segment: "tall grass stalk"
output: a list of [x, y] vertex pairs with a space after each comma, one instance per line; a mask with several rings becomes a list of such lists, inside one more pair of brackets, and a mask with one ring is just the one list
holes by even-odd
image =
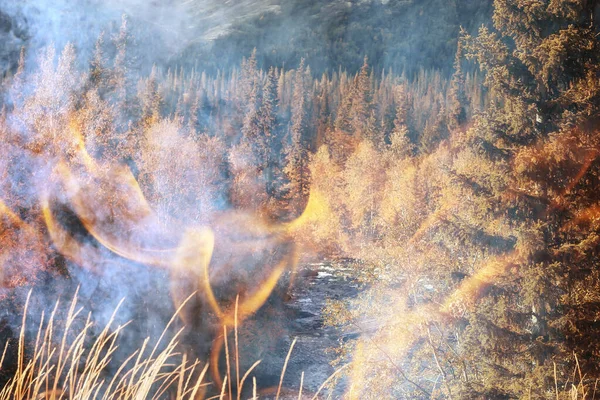
[[[13, 375], [0, 390], [0, 400], [97, 400], [143, 400], [147, 399], [194, 400], [205, 399], [209, 385], [219, 394], [208, 399], [242, 399], [244, 385], [261, 360], [256, 361], [244, 374], [240, 374], [239, 344], [237, 316], [234, 327], [234, 354], [229, 353], [226, 325], [223, 327], [225, 354], [227, 370], [222, 382], [205, 382], [210, 365], [197, 359], [190, 361], [187, 355], [177, 351], [183, 328], [174, 333], [170, 339], [166, 340], [169, 329], [183, 307], [193, 295], [184, 301], [164, 329], [155, 345], [150, 349], [150, 338], [146, 338], [138, 349], [133, 350], [123, 361], [116, 361], [113, 357], [118, 348], [119, 339], [129, 323], [112, 327], [123, 301], [119, 303], [100, 333], [93, 334], [94, 323], [91, 314], [81, 318], [82, 308], [77, 307], [77, 291], [69, 306], [65, 318], [58, 319], [60, 301], [56, 302], [49, 317], [42, 311], [34, 340], [28, 340], [26, 336], [31, 292], [29, 292], [25, 304], [17, 346]], [[286, 368], [297, 339], [293, 339], [282, 370], [276, 397], [280, 396]], [[11, 342], [6, 341], [0, 359], [0, 370], [10, 358]], [[252, 375], [252, 399], [259, 399], [256, 377]], [[319, 389], [312, 399], [318, 399], [318, 394], [341, 369], [338, 369]], [[297, 399], [303, 398], [304, 373], [302, 373]], [[230, 359], [235, 356], [235, 380], [232, 376]]]
[[[31, 399], [42, 400], [83, 399], [123, 400], [159, 399], [170, 393], [170, 398], [178, 400], [197, 399], [209, 383], [203, 383], [208, 367], [197, 360], [190, 362], [176, 350], [182, 330], [177, 331], [159, 352], [158, 348], [173, 320], [165, 328], [159, 340], [148, 355], [147, 350], [149, 339], [145, 340], [140, 348], [134, 351], [119, 364], [112, 358], [118, 347], [118, 339], [127, 325], [112, 326], [122, 302], [117, 307], [100, 333], [92, 337], [93, 324], [91, 314], [86, 317], [82, 327], [74, 329], [75, 322], [82, 312], [77, 306], [77, 293], [72, 301], [64, 321], [57, 321], [58, 301], [49, 317], [42, 312], [34, 342], [30, 345], [26, 339], [27, 317], [31, 291], [26, 300], [16, 352], [16, 369], [12, 376], [0, 390], [0, 400]], [[0, 368], [4, 367], [10, 343], [6, 342], [0, 361]], [[110, 369], [116, 371], [111, 376], [106, 372]], [[62, 335], [57, 334], [62, 330]]]

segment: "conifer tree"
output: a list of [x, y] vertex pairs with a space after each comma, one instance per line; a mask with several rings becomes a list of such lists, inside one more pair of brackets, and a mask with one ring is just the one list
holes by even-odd
[[459, 37], [454, 64], [454, 71], [450, 83], [450, 87], [448, 95], [449, 99], [448, 120], [448, 128], [452, 131], [454, 130], [466, 122], [466, 108], [465, 79], [461, 64], [463, 56], [462, 51], [462, 39]]
[[242, 118], [242, 132], [243, 140], [250, 142], [259, 136], [258, 116], [258, 110], [260, 106], [260, 98], [259, 75], [257, 67], [256, 54], [256, 49], [254, 49], [249, 59], [243, 61], [241, 71], [239, 89], [239, 107]]
[[[477, 38], [469, 38], [469, 57], [476, 58], [486, 73], [486, 83], [496, 94], [496, 102], [480, 120], [475, 138], [480, 144], [480, 155], [492, 160], [512, 159], [511, 179], [504, 184], [504, 193], [494, 189], [497, 204], [511, 216], [515, 240], [494, 283], [496, 289], [480, 300], [471, 316], [465, 351], [475, 347], [491, 362], [481, 368], [484, 379], [494, 382], [493, 387], [469, 385], [470, 392], [486, 395], [525, 396], [525, 387], [541, 396], [551, 380], [555, 364], [565, 368], [578, 354], [584, 358], [582, 374], [595, 375], [598, 361], [593, 355], [598, 342], [592, 339], [591, 317], [585, 310], [591, 310], [584, 286], [594, 291], [588, 263], [595, 263], [596, 256], [587, 245], [590, 231], [573, 223], [580, 203], [595, 202], [595, 197], [581, 187], [581, 179], [589, 183], [596, 165], [583, 162], [586, 145], [591, 138], [582, 127], [595, 118], [594, 107], [569, 97], [573, 87], [586, 88], [593, 99], [598, 87], [585, 77], [597, 70], [600, 59], [590, 51], [598, 46], [597, 39], [589, 32], [588, 19], [592, 9], [589, 3], [560, 1], [545, 3], [513, 1], [496, 1], [494, 22], [501, 35], [513, 41], [515, 50], [511, 51], [498, 37], [483, 28]], [[561, 249], [579, 247], [580, 257], [566, 261]], [[567, 377], [554, 377], [561, 383]]]
[[278, 132], [276, 128], [276, 118], [278, 109], [277, 92], [276, 94], [277, 82], [277, 77], [274, 69], [270, 68], [265, 80], [262, 90], [262, 103], [259, 110], [258, 123], [260, 131], [256, 145], [260, 163], [260, 170], [263, 171], [269, 192], [273, 181], [273, 175], [275, 164], [279, 162], [276, 155], [278, 153], [277, 148], [282, 145], [277, 140]]
[[369, 75], [368, 59], [365, 56], [362, 68], [361, 69], [355, 79], [353, 95], [351, 102], [350, 114], [351, 116], [351, 125], [354, 135], [363, 136], [370, 140], [374, 139], [366, 136], [366, 129], [371, 112], [372, 85]]
[[104, 32], [101, 32], [95, 44], [93, 56], [91, 61], [90, 66], [89, 80], [91, 85], [95, 87], [103, 87], [104, 90], [106, 90], [105, 86], [107, 82], [108, 76], [108, 69], [106, 65], [106, 61], [103, 48], [104, 44]]
[[140, 82], [141, 90], [138, 96], [140, 104], [141, 118], [141, 123], [142, 127], [147, 128], [158, 122], [161, 115], [161, 106], [163, 102], [163, 99], [159, 90], [158, 73], [155, 66], [147, 80]]
[[[340, 103], [337, 108], [337, 112], [335, 122], [335, 129], [341, 133], [347, 134], [351, 134], [352, 130], [352, 109], [351, 111], [354, 94], [355, 86], [346, 85], [345, 89], [341, 93], [341, 99]], [[340, 90], [342, 89], [342, 85], [340, 85]]]
[[[130, 36], [127, 30], [127, 18], [123, 15], [119, 33], [113, 39], [113, 43], [116, 49], [116, 53], [110, 81], [113, 92], [112, 100], [116, 107], [121, 113], [120, 121], [118, 121], [119, 125], [124, 125], [127, 119], [128, 107], [128, 74], [127, 47], [130, 40]], [[123, 129], [123, 127], [118, 128]]]
[[308, 155], [307, 136], [307, 110], [308, 106], [307, 101], [307, 87], [304, 58], [302, 59], [295, 75], [292, 101], [288, 148], [287, 152], [287, 165], [286, 169], [291, 185], [291, 192], [294, 198], [299, 199], [303, 199], [308, 195], [309, 187]]
[[324, 73], [320, 82], [320, 87], [318, 97], [315, 102], [316, 134], [316, 138], [317, 148], [326, 142], [325, 138], [326, 134], [330, 127], [331, 119], [331, 114], [329, 94], [329, 87], [330, 83], [326, 75]]
[[400, 159], [411, 156], [414, 150], [414, 147], [410, 141], [408, 134], [408, 128], [406, 124], [407, 113], [405, 101], [404, 87], [398, 86], [396, 89], [396, 110], [393, 128], [390, 137], [390, 150], [394, 156]]

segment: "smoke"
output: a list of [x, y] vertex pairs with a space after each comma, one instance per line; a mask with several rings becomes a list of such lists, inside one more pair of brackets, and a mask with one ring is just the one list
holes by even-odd
[[[39, 274], [23, 269], [19, 259], [4, 259], [5, 254], [16, 256], [20, 254], [7, 246], [2, 251], [3, 268], [25, 272], [15, 292], [16, 304], [22, 304], [30, 287], [35, 287], [29, 313], [34, 322], [60, 298], [64, 306], [79, 286], [80, 305], [90, 311], [99, 327], [107, 322], [121, 299], [126, 299], [117, 316], [116, 324], [135, 321], [123, 335], [120, 357], [128, 355], [147, 337], [157, 338], [181, 301], [194, 290], [207, 291], [200, 284], [206, 277], [208, 253], [214, 253], [210, 279], [216, 286], [210, 303], [200, 294], [184, 312], [183, 321], [192, 324], [197, 356], [207, 349], [214, 326], [222, 322], [231, 326], [232, 304], [236, 294], [245, 290], [250, 294], [240, 302], [240, 321], [256, 311], [272, 291], [283, 269], [294, 262], [288, 239], [246, 212], [221, 217], [216, 214], [225, 208], [222, 193], [226, 187], [211, 191], [218, 184], [219, 166], [211, 167], [223, 161], [213, 154], [224, 151], [217, 141], [205, 136], [203, 141], [195, 141], [179, 120], [158, 117], [151, 127], [139, 128], [134, 134], [147, 136], [140, 154], [131, 154], [141, 171], [136, 178], [129, 168], [94, 150], [94, 140], [107, 140], [102, 134], [117, 132], [115, 112], [92, 91], [87, 98], [80, 99], [87, 75], [77, 65], [81, 58], [75, 48], [93, 44], [97, 38], [80, 37], [76, 42], [65, 37], [62, 42], [48, 39], [63, 34], [57, 20], [78, 12], [63, 2], [64, 8], [50, 8], [47, 21], [48, 38], [34, 32], [29, 42], [35, 47], [50, 43], [35, 63], [26, 63], [28, 71], [16, 75], [8, 92], [9, 115], [0, 121], [0, 133], [7, 140], [0, 144], [0, 153], [11, 157], [0, 160], [0, 199], [10, 205], [0, 211], [0, 223], [7, 219], [16, 221], [10, 226], [0, 225], [0, 234], [13, 235], [15, 224], [23, 231], [37, 232], [39, 237], [21, 239], [30, 260], [34, 250], [51, 257], [49, 264], [62, 267]], [[202, 224], [210, 224], [217, 239], [214, 249], [205, 250]], [[14, 306], [4, 320], [14, 333], [18, 331], [20, 307]], [[144, 180], [155, 192], [143, 194], [136, 179]], [[71, 42], [57, 58], [53, 46]], [[101, 31], [96, 22], [82, 21], [80, 25]], [[129, 71], [137, 78], [144, 76], [138, 71]], [[217, 315], [208, 321], [203, 316], [210, 313]]]
[[136, 28], [139, 38], [146, 49], [154, 49], [154, 54], [141, 53], [144, 62], [162, 62], [172, 54], [180, 49], [180, 45], [190, 39], [188, 13], [176, 4], [170, 4], [130, 0], [118, 1], [80, 0], [76, 1], [62, 0], [26, 0], [24, 1], [12, 1], [0, 8], [15, 20], [22, 20], [28, 35], [27, 46], [29, 54], [35, 55], [39, 49], [52, 45], [60, 49], [70, 42], [74, 44], [81, 64], [86, 62], [92, 53], [95, 41], [101, 31], [115, 32], [118, 28], [123, 14], [128, 15]]
[[135, 57], [138, 61], [137, 66], [144, 69], [146, 74], [152, 65], [167, 66], [172, 65], [172, 60], [178, 58], [183, 50], [192, 46], [202, 49], [209, 48], [213, 40], [228, 33], [232, 26], [266, 12], [277, 12], [279, 7], [271, 1], [251, 1], [175, 0], [148, 1], [143, 0], [10, 0], [0, 6], [0, 11], [14, 28], [14, 34], [7, 38], [8, 42], [4, 44], [6, 51], [0, 50], [0, 62], [3, 58], [11, 61], [2, 69], [15, 69], [19, 48], [26, 45], [29, 54], [36, 54], [38, 50], [51, 45], [61, 50], [68, 42], [73, 43], [77, 51], [79, 62], [83, 64], [89, 60], [94, 48], [94, 44], [100, 33], [106, 31], [113, 34], [118, 31], [123, 14], [128, 17], [130, 33], [135, 41]]
[[[286, 226], [273, 227], [252, 212], [227, 210], [231, 205], [225, 200], [232, 191], [239, 195], [237, 206], [266, 202], [253, 190], [264, 183], [258, 173], [253, 175], [255, 149], [239, 143], [247, 115], [248, 99], [257, 99], [235, 85], [260, 87], [265, 76], [264, 71], [238, 76], [237, 70], [208, 79], [187, 71], [163, 74], [152, 68], [194, 63], [202, 53], [193, 54], [189, 50], [212, 48], [215, 56], [224, 44], [229, 57], [208, 60], [227, 70], [257, 45], [261, 51], [258, 64], [286, 65], [282, 80], [282, 99], [310, 95], [311, 77], [304, 95], [301, 80], [288, 68], [308, 53], [311, 64], [322, 70], [361, 63], [372, 41], [380, 43], [369, 56], [373, 63], [407, 65], [420, 49], [401, 46], [390, 52], [395, 33], [411, 31], [412, 38], [421, 34], [427, 25], [408, 12], [404, 18], [414, 21], [410, 27], [377, 33], [365, 22], [386, 18], [405, 9], [385, 1], [339, 1], [278, 4], [274, 1], [124, 0], [29, 0], [0, 6], [11, 19], [9, 34], [15, 38], [13, 46], [27, 44], [27, 77], [16, 79], [5, 132], [14, 142], [0, 153], [13, 155], [15, 162], [0, 163], [0, 176], [5, 168], [9, 188], [0, 192], [10, 203], [15, 221], [34, 210], [26, 224], [44, 237], [35, 242], [54, 258], [48, 263], [64, 266], [58, 275], [55, 270], [33, 283], [42, 288], [30, 311], [40, 313], [59, 296], [70, 297], [78, 285], [81, 302], [102, 327], [122, 298], [127, 298], [116, 322], [137, 321], [123, 347], [128, 354], [145, 336], [158, 337], [166, 319], [193, 289], [201, 292], [180, 314], [199, 352], [207, 350], [207, 332], [220, 324], [232, 326], [235, 296], [241, 292], [240, 323], [264, 305], [285, 270], [293, 269], [298, 258], [290, 230], [309, 219], [306, 214]], [[96, 88], [86, 72], [100, 32], [105, 32], [108, 54]], [[132, 42], [128, 42], [126, 68], [114, 43], [125, 14]], [[272, 114], [273, 135], [286, 134], [285, 124]], [[131, 151], [124, 157], [111, 157], [110, 152], [118, 152], [122, 146]], [[449, 37], [456, 26], [448, 23], [442, 34]], [[266, 146], [274, 153], [284, 139]], [[64, 49], [61, 57], [55, 57], [52, 48]], [[19, 322], [15, 314], [9, 324], [15, 328]], [[227, 145], [235, 146], [227, 161]], [[247, 26], [253, 27], [252, 34], [245, 38]], [[224, 174], [222, 164], [229, 162], [229, 169]], [[139, 79], [136, 98], [133, 81]], [[217, 118], [223, 119], [218, 127], [212, 126]], [[410, 9], [418, 14], [424, 6]]]
[[12, 69], [16, 64], [19, 46], [26, 44], [31, 54], [51, 43], [61, 49], [68, 41], [75, 44], [80, 62], [88, 62], [95, 41], [101, 31], [113, 34], [117, 32], [123, 15], [127, 15], [132, 36], [136, 42], [137, 68], [143, 69], [146, 75], [154, 64], [165, 68], [181, 67], [217, 70], [237, 64], [256, 47], [259, 65], [294, 68], [302, 57], [316, 74], [336, 70], [341, 66], [351, 71], [358, 71], [366, 55], [376, 72], [389, 67], [398, 72], [415, 73], [421, 68], [451, 69], [459, 26], [473, 32], [483, 23], [490, 23], [492, 0], [476, 3], [465, 0], [450, 3], [439, 0], [405, 1], [357, 0], [353, 1], [335, 0], [320, 1], [314, 0], [247, 0], [229, 1], [207, 0], [105, 0], [10, 0], [0, 6], [0, 11], [5, 13], [27, 33], [27, 39], [9, 40]]

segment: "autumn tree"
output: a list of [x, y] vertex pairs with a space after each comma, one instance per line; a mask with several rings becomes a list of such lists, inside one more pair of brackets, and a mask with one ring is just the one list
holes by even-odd
[[145, 195], [158, 213], [162, 223], [167, 224], [177, 221], [179, 223], [201, 223], [207, 221], [219, 207], [224, 198], [223, 173], [222, 168], [224, 161], [224, 149], [221, 142], [216, 138], [211, 138], [204, 135], [196, 136], [190, 135], [178, 120], [162, 119], [145, 129], [140, 145], [137, 162], [139, 170], [139, 180]]
[[[588, 22], [595, 19], [595, 5], [587, 2], [559, 1], [551, 2], [495, 1], [495, 30], [482, 28], [476, 38], [464, 33], [460, 43], [467, 59], [475, 60], [485, 75], [484, 82], [490, 96], [487, 108], [468, 125], [468, 129], [445, 131], [445, 126], [456, 127], [463, 120], [458, 106], [446, 114], [439, 92], [433, 95], [438, 112], [426, 121], [420, 137], [420, 158], [394, 162], [386, 187], [402, 204], [384, 198], [378, 211], [382, 231], [400, 239], [401, 246], [389, 245], [385, 237], [362, 253], [362, 260], [370, 260], [371, 268], [360, 263], [359, 276], [370, 270], [370, 289], [346, 308], [331, 305], [330, 323], [351, 323], [352, 329], [364, 329], [355, 349], [350, 398], [390, 396], [413, 398], [531, 398], [560, 397], [557, 391], [573, 378], [569, 372], [577, 367], [579, 385], [572, 392], [592, 392], [598, 373], [598, 341], [594, 339], [597, 283], [597, 244], [594, 221], [597, 212], [598, 195], [591, 189], [597, 182], [597, 69], [599, 65], [596, 34]], [[405, 141], [398, 128], [389, 151], [399, 159], [405, 157], [393, 143]], [[456, 75], [450, 97], [458, 98], [462, 79]], [[363, 326], [365, 309], [377, 328]], [[381, 375], [366, 366], [373, 364], [386, 369]], [[394, 181], [406, 185], [403, 192], [395, 188]], [[397, 222], [396, 230], [390, 228], [390, 221]]]
[[[594, 262], [591, 253], [576, 261], [565, 262], [560, 250], [584, 244], [582, 237], [592, 233], [579, 230], [571, 237], [562, 233], [577, 213], [579, 202], [595, 203], [595, 195], [582, 191], [572, 195], [572, 189], [593, 181], [594, 162], [584, 163], [583, 148], [591, 148], [589, 132], [580, 128], [596, 118], [590, 101], [597, 95], [596, 85], [586, 78], [598, 68], [597, 41], [589, 26], [590, 4], [563, 1], [540, 3], [496, 1], [494, 21], [500, 35], [513, 41], [508, 44], [495, 34], [483, 28], [477, 38], [467, 37], [467, 56], [477, 60], [486, 74], [485, 83], [493, 94], [494, 103], [479, 120], [473, 139], [480, 143], [481, 152], [494, 166], [488, 176], [511, 159], [510, 179], [501, 178], [502, 185], [491, 188], [493, 209], [504, 210], [503, 225], [511, 227], [513, 239], [504, 238], [505, 246], [495, 245], [493, 249], [506, 249], [507, 254], [497, 265], [491, 290], [476, 303], [473, 312], [468, 314], [469, 326], [465, 350], [476, 349], [489, 361], [479, 367], [488, 383], [464, 385], [469, 394], [519, 396], [534, 392], [541, 396], [549, 387], [555, 363], [564, 370], [575, 354], [585, 355], [586, 374], [594, 375], [596, 362], [590, 351], [591, 338], [586, 337], [590, 317], [581, 311], [589, 307], [588, 298], [580, 293], [581, 282], [589, 282], [587, 262]], [[587, 88], [586, 100], [571, 98], [572, 87]], [[578, 340], [572, 340], [572, 326], [579, 326]], [[485, 175], [473, 180], [479, 184], [490, 180]]]
[[402, 159], [413, 154], [414, 147], [409, 138], [409, 133], [407, 123], [407, 113], [406, 106], [405, 89], [401, 86], [397, 86], [395, 89], [395, 96], [396, 104], [395, 117], [393, 123], [393, 128], [390, 137], [390, 145], [389, 147], [393, 155], [398, 159]]

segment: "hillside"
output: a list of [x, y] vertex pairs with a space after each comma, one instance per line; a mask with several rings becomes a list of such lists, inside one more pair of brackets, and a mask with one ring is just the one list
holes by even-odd
[[37, 49], [51, 43], [60, 48], [70, 41], [74, 43], [81, 61], [89, 60], [97, 35], [103, 31], [113, 35], [120, 25], [121, 15], [127, 15], [135, 46], [136, 67], [146, 71], [154, 64], [165, 68], [181, 66], [215, 70], [237, 64], [256, 47], [259, 66], [286, 66], [293, 69], [303, 56], [316, 74], [341, 68], [354, 72], [359, 69], [365, 56], [369, 57], [375, 70], [389, 68], [410, 73], [423, 69], [442, 69], [448, 72], [452, 65], [460, 25], [472, 32], [482, 24], [490, 24], [491, 0], [476, 2], [465, 0], [381, 1], [251, 0], [222, 2], [209, 0], [171, 0], [167, 2], [78, 0], [69, 1], [28, 0], [0, 5], [0, 32], [4, 49], [0, 49], [0, 71], [16, 68], [19, 48], [25, 44], [34, 60]]
[[[403, 1], [369, 0], [339, 1], [296, 0], [292, 1], [281, 1], [275, 11], [264, 12], [260, 16], [232, 25], [225, 34], [217, 38], [207, 55], [210, 65], [217, 66], [217, 62], [239, 62], [240, 54], [249, 54], [256, 46], [259, 63], [266, 67], [288, 65], [293, 69], [300, 58], [304, 57], [313, 70], [319, 74], [327, 69], [331, 72], [341, 66], [355, 73], [361, 66], [365, 55], [372, 61], [374, 69], [391, 68], [398, 72], [406, 71], [410, 73], [423, 69], [443, 69], [447, 71], [451, 68], [460, 25], [473, 32], [482, 24], [490, 24], [492, 1], [444, 0]], [[185, 54], [189, 54], [195, 51], [193, 46]]]

